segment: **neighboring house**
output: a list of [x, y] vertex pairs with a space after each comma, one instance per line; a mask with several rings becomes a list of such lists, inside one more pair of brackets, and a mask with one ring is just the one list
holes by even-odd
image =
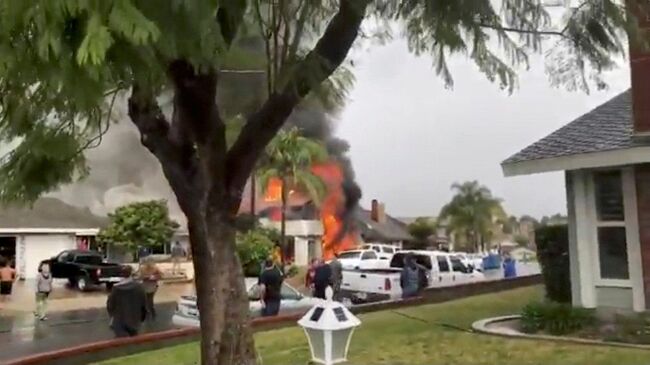
[[90, 248], [94, 243], [94, 238], [100, 228], [108, 223], [107, 219], [93, 215], [88, 209], [74, 207], [54, 198], [41, 198], [34, 203], [32, 207], [14, 206], [6, 206], [0, 207], [0, 255], [14, 261], [19, 277], [23, 279], [31, 279], [36, 276], [39, 263], [67, 249]]
[[[436, 230], [434, 234], [429, 237], [430, 242], [436, 249], [440, 249], [453, 250], [453, 242], [452, 238], [448, 233], [447, 224], [449, 223], [445, 221], [440, 221], [435, 217], [423, 217], [433, 222], [436, 222]], [[399, 217], [397, 219], [408, 226], [416, 221], [419, 217]]]
[[[288, 260], [293, 262], [296, 266], [307, 266], [312, 259], [322, 257], [322, 238], [324, 231], [323, 226], [320, 220], [286, 220], [287, 251], [289, 254]], [[280, 231], [281, 226], [281, 222], [271, 220], [267, 218], [261, 218], [260, 223], [263, 227], [272, 228]]]
[[360, 235], [363, 242], [367, 242], [391, 244], [401, 248], [405, 242], [413, 241], [413, 237], [409, 234], [407, 224], [385, 213], [385, 205], [374, 199], [371, 204], [371, 210], [360, 209], [357, 215], [357, 226]]
[[650, 64], [645, 56], [632, 52], [630, 58], [632, 77], [632, 88], [610, 100], [501, 163], [506, 176], [524, 175], [553, 171], [565, 171], [568, 210], [572, 295], [574, 305], [590, 308], [609, 307], [644, 311], [650, 307], [650, 138], [650, 81]]

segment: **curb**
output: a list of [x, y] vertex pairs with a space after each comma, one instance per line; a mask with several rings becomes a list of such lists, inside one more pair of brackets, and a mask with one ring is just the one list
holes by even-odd
[[650, 345], [633, 344], [620, 342], [614, 342], [579, 338], [575, 337], [569, 337], [546, 335], [526, 334], [513, 329], [506, 331], [495, 329], [489, 329], [489, 325], [501, 322], [515, 320], [521, 318], [520, 314], [483, 319], [472, 323], [472, 329], [478, 333], [501, 337], [528, 340], [540, 340], [557, 343], [566, 344], [572, 344], [592, 346], [615, 347], [650, 351]]
[[[133, 337], [120, 338], [100, 341], [37, 354], [15, 359], [12, 359], [2, 363], [4, 365], [31, 365], [42, 364], [56, 360], [113, 349], [119, 347], [137, 345], [158, 341], [169, 340], [190, 336], [200, 335], [200, 328], [181, 328], [158, 332], [148, 333]], [[256, 318], [251, 321], [252, 327], [256, 330], [268, 330], [295, 325], [297, 321], [305, 314], [303, 313], [294, 314], [274, 317]]]

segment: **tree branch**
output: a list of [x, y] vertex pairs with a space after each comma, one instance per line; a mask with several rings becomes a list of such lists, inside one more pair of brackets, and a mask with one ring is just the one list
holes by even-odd
[[164, 173], [178, 199], [179, 205], [187, 216], [193, 216], [198, 201], [196, 193], [199, 182], [197, 178], [197, 160], [194, 153], [188, 154], [188, 149], [184, 146], [174, 142], [169, 137], [170, 126], [152, 94], [147, 92], [138, 86], [134, 84], [131, 96], [128, 101], [128, 114], [140, 133], [142, 143], [160, 162]]
[[[226, 170], [228, 174], [228, 187], [230, 195], [240, 197], [244, 186], [258, 158], [262, 153], [265, 147], [271, 140], [282, 126], [300, 100], [309, 93], [312, 89], [330, 76], [340, 65], [345, 59], [357, 36], [370, 0], [341, 0], [338, 11], [330, 21], [323, 35], [318, 41], [313, 50], [300, 62], [296, 66], [290, 74], [286, 85], [280, 93], [273, 92], [261, 108], [249, 118], [238, 138], [227, 155]], [[234, 202], [230, 209], [237, 209], [239, 202]]]
[[547, 31], [535, 30], [521, 29], [508, 27], [504, 27], [499, 25], [495, 25], [484, 23], [477, 23], [476, 25], [480, 27], [494, 30], [507, 32], [527, 34], [544, 35], [560, 36], [561, 37], [568, 38], [564, 32], [566, 31]]

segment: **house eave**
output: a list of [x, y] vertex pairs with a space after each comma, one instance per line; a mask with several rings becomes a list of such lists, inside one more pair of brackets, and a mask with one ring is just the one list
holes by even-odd
[[505, 177], [529, 175], [539, 173], [570, 170], [575, 170], [593, 168], [600, 168], [645, 163], [650, 163], [650, 146], [640, 146], [631, 148], [579, 154], [515, 162], [505, 162], [501, 164], [503, 173]]

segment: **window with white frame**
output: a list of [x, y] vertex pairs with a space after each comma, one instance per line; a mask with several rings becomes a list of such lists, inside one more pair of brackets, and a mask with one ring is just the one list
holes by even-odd
[[622, 174], [620, 170], [595, 172], [593, 176], [596, 213], [596, 222], [598, 250], [598, 259], [601, 279], [622, 280], [628, 280], [629, 276], [624, 201], [622, 182]]

